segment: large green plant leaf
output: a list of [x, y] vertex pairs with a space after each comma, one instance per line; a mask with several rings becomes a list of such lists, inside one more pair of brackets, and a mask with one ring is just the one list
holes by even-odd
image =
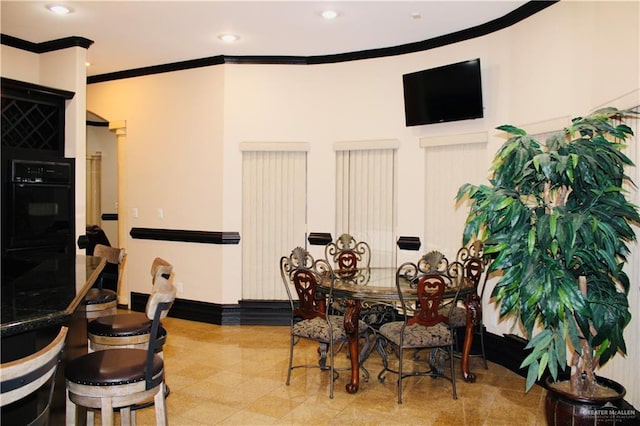
[[[626, 351], [623, 332], [630, 319], [626, 295], [630, 281], [623, 269], [629, 251], [628, 244], [637, 238], [632, 223], [640, 223], [638, 207], [627, 200], [624, 188], [630, 181], [624, 169], [634, 164], [623, 152], [625, 139], [633, 133], [627, 125], [614, 121], [629, 112], [606, 108], [589, 116], [574, 118], [570, 126], [550, 136], [542, 143], [515, 126], [508, 125], [497, 127], [508, 134], [509, 138], [497, 153], [492, 164], [490, 184], [477, 186], [468, 184], [461, 187], [456, 198], [471, 200], [463, 238], [466, 245], [473, 237], [485, 240], [485, 253], [494, 259], [489, 270], [503, 272], [492, 292], [502, 318], [512, 316], [522, 323], [528, 335], [532, 351], [522, 365], [528, 368], [527, 389], [548, 369], [554, 378], [559, 370], [566, 367], [566, 341], [577, 354], [583, 350], [580, 341], [584, 338], [601, 365], [617, 353]], [[579, 275], [587, 278], [587, 296], [581, 292], [577, 284]]]

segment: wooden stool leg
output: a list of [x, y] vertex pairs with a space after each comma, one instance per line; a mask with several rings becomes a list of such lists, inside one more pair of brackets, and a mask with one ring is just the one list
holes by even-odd
[[166, 413], [165, 386], [163, 382], [159, 387], [158, 391], [154, 397], [154, 402], [156, 418], [156, 426], [168, 426], [168, 421]]
[[107, 397], [103, 397], [101, 400], [101, 412], [102, 426], [113, 426], [113, 408], [111, 398]]
[[67, 394], [66, 403], [66, 425], [69, 426], [75, 426], [77, 423], [77, 409], [76, 405], [72, 402], [69, 396], [69, 392], [67, 389], [66, 396]]
[[131, 407], [124, 407], [120, 409], [121, 422], [121, 426], [130, 426], [131, 424], [131, 415], [135, 410], [131, 411]]

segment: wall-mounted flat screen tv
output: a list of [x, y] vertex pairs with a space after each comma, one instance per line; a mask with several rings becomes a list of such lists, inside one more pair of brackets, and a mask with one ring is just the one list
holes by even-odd
[[403, 81], [405, 112], [406, 126], [412, 126], [453, 121], [479, 118], [483, 118], [483, 108], [481, 79], [480, 58], [447, 65], [403, 75]]

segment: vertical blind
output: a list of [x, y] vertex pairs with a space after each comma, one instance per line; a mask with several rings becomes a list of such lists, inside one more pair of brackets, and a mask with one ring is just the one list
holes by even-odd
[[101, 165], [102, 161], [102, 156], [100, 152], [86, 155], [86, 223], [89, 225], [101, 225], [101, 218], [102, 214], [101, 203], [101, 181], [102, 169]]
[[447, 145], [426, 146], [425, 153], [425, 195], [424, 252], [438, 250], [453, 259], [462, 244], [464, 227], [469, 210], [469, 205], [466, 201], [456, 204], [456, 197], [459, 187], [466, 183], [477, 185], [487, 183], [486, 154], [486, 142]]
[[361, 149], [336, 151], [336, 237], [344, 233], [349, 233], [358, 241], [366, 241], [372, 250], [371, 265], [380, 266], [395, 266], [395, 223], [397, 178], [395, 149]]
[[[624, 336], [628, 353], [626, 357], [619, 355], [606, 364], [600, 373], [600, 375], [614, 380], [624, 385], [627, 391], [626, 400], [636, 407], [640, 407], [640, 382], [634, 379], [628, 373], [634, 370], [640, 362], [640, 322], [637, 317], [640, 312], [640, 244], [636, 243], [630, 246], [631, 254], [628, 259], [629, 263], [625, 267], [631, 284], [628, 296], [629, 309], [632, 314], [632, 320], [625, 330]], [[626, 171], [636, 185], [640, 185], [640, 149], [638, 149], [640, 126], [640, 121], [637, 117], [624, 120], [626, 124], [633, 130], [634, 136], [627, 139], [627, 147], [624, 152], [637, 166]], [[628, 185], [628, 199], [640, 206], [640, 191], [632, 185]], [[636, 225], [636, 237], [640, 238], [640, 230]], [[640, 113], [640, 105], [633, 110]]]
[[242, 272], [242, 296], [244, 300], [284, 300], [288, 298], [283, 285], [279, 269], [279, 259], [284, 255], [288, 255], [294, 247], [305, 245], [306, 212], [306, 151], [270, 151], [243, 151], [243, 169]]

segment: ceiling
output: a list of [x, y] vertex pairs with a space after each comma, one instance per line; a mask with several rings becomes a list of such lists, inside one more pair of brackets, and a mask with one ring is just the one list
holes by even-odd
[[[56, 15], [45, 8], [54, 1], [2, 1], [0, 3], [1, 33], [33, 43], [39, 43], [74, 36], [86, 38], [94, 42], [88, 50], [88, 59], [91, 63], [87, 70], [89, 76], [222, 55], [231, 56], [311, 56], [336, 54], [396, 46], [426, 40], [476, 26], [503, 16], [528, 2], [507, 0], [491, 1], [472, 0], [468, 1], [218, 1], [60, 1], [72, 9], [72, 14]], [[219, 34], [232, 32], [240, 37], [234, 44], [227, 44], [218, 39]], [[320, 15], [326, 8], [338, 11], [338, 18], [326, 21]]]

